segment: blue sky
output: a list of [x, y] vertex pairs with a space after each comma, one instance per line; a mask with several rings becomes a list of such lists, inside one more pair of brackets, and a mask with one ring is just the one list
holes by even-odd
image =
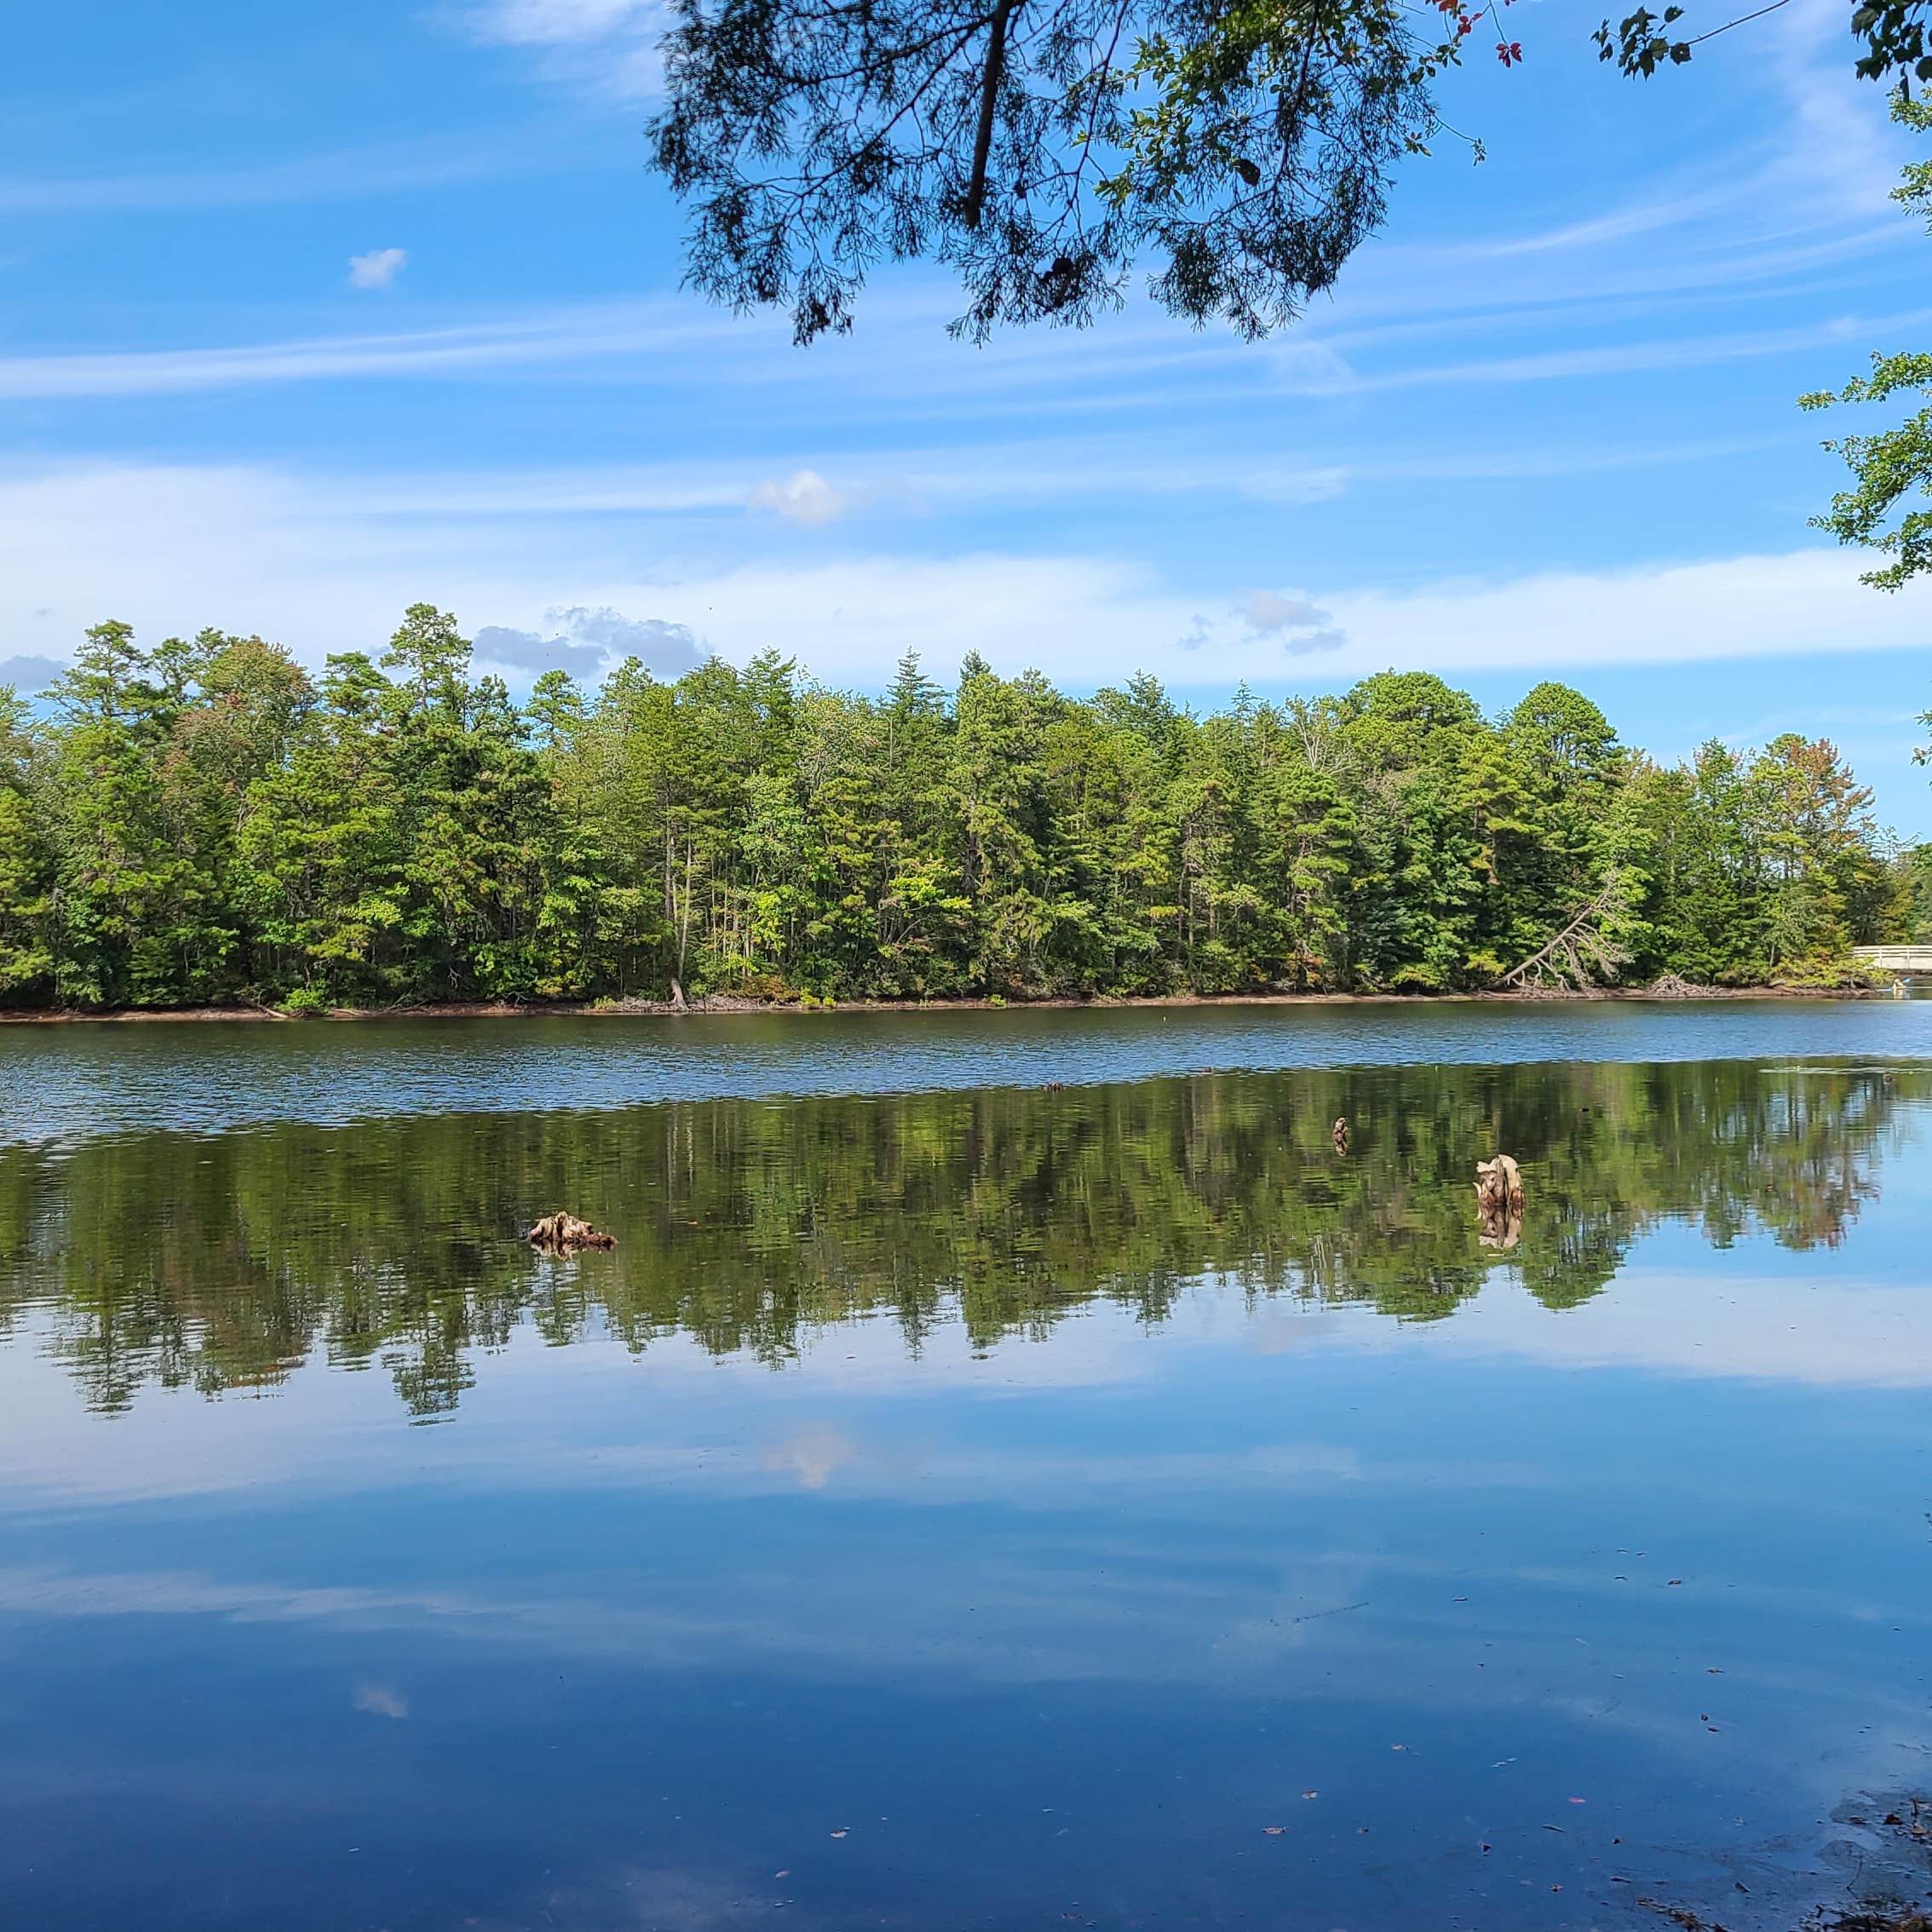
[[1909, 759], [1932, 688], [1932, 587], [1883, 597], [1806, 524], [1843, 475], [1793, 399], [1858, 371], [1870, 351], [1932, 342], [1931, 242], [1885, 199], [1908, 148], [1872, 85], [1854, 82], [1839, 0], [1799, 0], [1645, 87], [1596, 61], [1589, 9], [1520, 0], [1509, 17], [1527, 62], [1505, 73], [1482, 49], [1449, 87], [1450, 118], [1486, 143], [1481, 167], [1452, 140], [1399, 181], [1391, 223], [1300, 325], [1259, 348], [1185, 329], [1141, 300], [1086, 336], [1035, 331], [976, 351], [947, 339], [953, 290], [916, 267], [879, 275], [849, 338], [796, 351], [782, 319], [738, 320], [679, 291], [678, 212], [642, 165], [658, 17], [649, 0], [342, 0], [328, 9], [110, 4], [22, 13], [0, 88], [0, 660], [60, 660], [88, 622], [124, 616], [150, 636], [211, 624], [281, 638], [305, 658], [381, 642], [410, 600], [451, 607], [521, 684], [545, 661], [588, 669], [624, 647], [671, 669], [697, 651], [782, 648], [831, 682], [875, 687], [908, 645], [944, 677], [968, 648], [1083, 690], [1144, 668], [1205, 705], [1245, 678], [1264, 694], [1337, 688], [1385, 665], [1435, 668], [1498, 709], [1546, 674], [1589, 690], [1630, 739], [1671, 757], [1712, 735], [1751, 743], [1785, 728], [1833, 735], [1902, 832], [1932, 836], [1932, 787]]

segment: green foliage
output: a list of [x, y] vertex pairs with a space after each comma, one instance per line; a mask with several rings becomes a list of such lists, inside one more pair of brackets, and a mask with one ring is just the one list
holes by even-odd
[[0, 995], [14, 1000], [46, 992], [53, 982], [54, 958], [49, 945], [52, 908], [53, 861], [41, 801], [37, 796], [37, 748], [26, 728], [26, 711], [11, 687], [0, 687]]
[[[1686, 16], [1684, 8], [1672, 3], [1658, 14], [1642, 5], [1615, 25], [1604, 19], [1593, 37], [1602, 60], [1613, 61], [1623, 76], [1648, 79], [1662, 70], [1689, 63], [1698, 45], [1782, 9], [1790, 0], [1765, 0], [1702, 32], [1681, 38], [1672, 32]], [[1925, 22], [1927, 0], [1853, 0], [1848, 26], [1860, 48], [1854, 69], [1860, 78], [1884, 80], [1897, 75], [1903, 96], [1912, 80], [1932, 81], [1932, 53], [1926, 45]]]
[[1147, 676], [1076, 701], [1034, 673], [1004, 679], [974, 657], [949, 695], [908, 656], [878, 699], [819, 687], [773, 653], [739, 669], [716, 658], [670, 682], [629, 661], [590, 693], [550, 672], [520, 709], [495, 678], [476, 678], [453, 618], [413, 606], [382, 659], [338, 653], [314, 681], [277, 646], [211, 631], [144, 652], [124, 624], [96, 627], [41, 719], [0, 696], [0, 992], [10, 1004], [166, 1007], [247, 999], [301, 1013], [341, 1006], [722, 993], [819, 1005], [838, 1000], [1473, 989], [1493, 984], [1589, 911], [1590, 969], [1738, 983], [1843, 977], [1852, 944], [1905, 934], [1918, 915], [1917, 859], [1890, 862], [1859, 787], [1829, 744], [1785, 737], [1755, 756], [1708, 745], [1690, 768], [1663, 771], [1624, 747], [1596, 706], [1561, 683], [1539, 683], [1498, 721], [1432, 675], [1380, 673], [1338, 699], [1264, 704], [1245, 692], [1212, 716], [1182, 710]]
[[[1799, 398], [1800, 407], [1815, 411], [1839, 405], [1884, 404], [1913, 394], [1929, 400], [1902, 422], [1886, 430], [1829, 439], [1823, 446], [1843, 457], [1855, 479], [1854, 488], [1835, 494], [1830, 510], [1811, 521], [1842, 543], [1888, 552], [1894, 561], [1864, 575], [1864, 583], [1893, 591], [1932, 566], [1932, 509], [1907, 509], [1891, 520], [1906, 500], [1932, 496], [1932, 354], [1910, 351], [1873, 354], [1872, 374], [1853, 379], [1837, 391], [1814, 392]], [[1891, 198], [1932, 229], [1932, 159], [1909, 164]], [[1900, 95], [1893, 103], [1893, 118], [1919, 133], [1932, 131], [1932, 104]]]

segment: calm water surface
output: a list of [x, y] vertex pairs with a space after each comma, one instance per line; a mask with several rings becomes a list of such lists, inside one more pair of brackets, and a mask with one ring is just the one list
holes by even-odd
[[[1932, 1005], [1327, 1009], [305, 1027], [0, 1030], [0, 1922], [60, 1928], [1240, 1927], [1655, 1927], [1658, 1901], [1744, 1931], [1792, 1926], [1814, 1903], [1924, 1892], [1932, 1875], [1888, 1815], [1932, 1794]], [[1469, 1187], [1474, 1160], [1502, 1146], [1523, 1161], [1530, 1205], [1515, 1246], [1485, 1245]], [[556, 1205], [612, 1229], [614, 1253], [543, 1261], [515, 1233]]]

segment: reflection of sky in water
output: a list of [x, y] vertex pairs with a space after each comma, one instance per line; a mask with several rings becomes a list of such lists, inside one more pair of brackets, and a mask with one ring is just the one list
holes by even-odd
[[1636, 1895], [1681, 1900], [1736, 1929], [1785, 1924], [1843, 1884], [1844, 1800], [1932, 1786], [1932, 1315], [1923, 1147], [1914, 1112], [1838, 1245], [1791, 1250], [1753, 1232], [1722, 1248], [1677, 1218], [1639, 1234], [1602, 1294], [1553, 1312], [1501, 1270], [1445, 1320], [1396, 1321], [1371, 1307], [1258, 1297], [1202, 1278], [1154, 1325], [1105, 1301], [975, 1348], [943, 1317], [914, 1351], [890, 1318], [814, 1325], [782, 1369], [671, 1333], [635, 1354], [597, 1333], [559, 1347], [519, 1320], [439, 1428], [412, 1428], [387, 1374], [305, 1367], [268, 1392], [141, 1389], [123, 1415], [90, 1414], [45, 1344], [86, 1311], [26, 1305], [0, 1357], [0, 1855], [21, 1923], [334, 1926], [1156, 1925], [1555, 1927], [1659, 1923]]

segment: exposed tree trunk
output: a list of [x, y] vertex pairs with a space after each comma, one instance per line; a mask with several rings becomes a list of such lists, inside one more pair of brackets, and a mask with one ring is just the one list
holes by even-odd
[[694, 841], [687, 840], [683, 904], [678, 940], [678, 975], [681, 979], [686, 969], [692, 916], [695, 849]]

